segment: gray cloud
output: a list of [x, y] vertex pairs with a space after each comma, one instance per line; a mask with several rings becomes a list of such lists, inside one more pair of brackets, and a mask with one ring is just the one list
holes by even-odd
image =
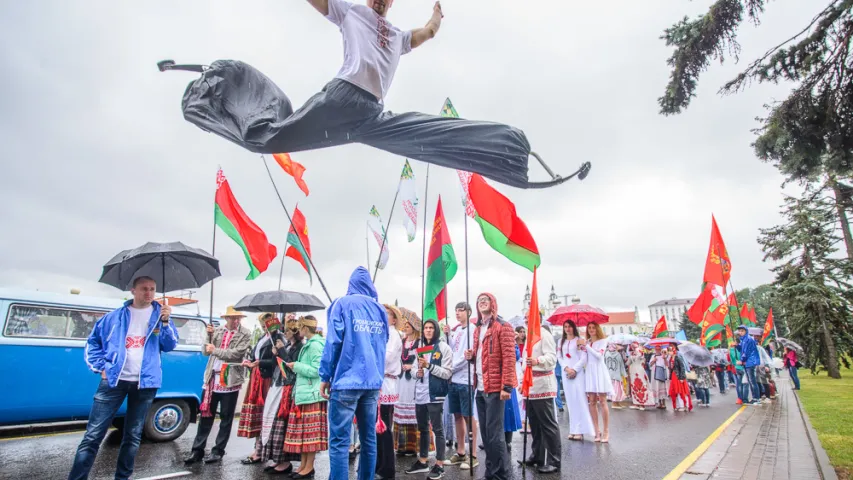
[[[658, 37], [662, 29], [685, 14], [699, 13], [701, 7], [688, 2], [668, 4], [627, 3], [608, 16], [600, 5], [552, 1], [521, 9], [519, 2], [475, 0], [444, 5], [446, 17], [437, 39], [403, 59], [387, 101], [389, 110], [436, 112], [449, 95], [463, 116], [507, 122], [525, 129], [534, 147], [558, 172], [570, 172], [586, 159], [594, 163], [587, 181], [544, 191], [526, 191], [496, 186], [513, 200], [537, 240], [544, 261], [540, 276], [542, 297], [553, 282], [559, 293], [577, 293], [587, 302], [613, 309], [641, 308], [662, 298], [697, 294], [707, 247], [710, 214], [715, 213], [733, 258], [736, 287], [771, 280], [755, 240], [758, 227], [776, 223], [781, 177], [755, 159], [749, 145], [763, 102], [783, 96], [790, 86], [759, 86], [733, 97], [716, 96], [717, 86], [737, 72], [738, 65], [712, 66], [690, 111], [678, 117], [659, 117], [656, 102], [669, 74], [664, 60], [670, 54]], [[156, 72], [155, 62], [166, 57], [185, 62], [210, 62], [219, 58], [240, 58], [267, 73], [300, 105], [334, 75], [342, 58], [339, 33], [304, 2], [262, 1], [251, 3], [154, 1], [137, 6], [121, 3], [12, 2], [0, 6], [0, 59], [7, 68], [0, 80], [1, 221], [0, 285], [61, 291], [80, 286], [86, 293], [117, 296], [121, 293], [96, 283], [102, 264], [118, 251], [150, 241], [180, 241], [209, 250], [215, 171], [221, 165], [243, 207], [283, 252], [287, 224], [259, 158], [182, 120], [179, 100], [192, 75]], [[350, 270], [365, 262], [365, 219], [372, 203], [387, 218], [403, 159], [367, 147], [351, 146], [293, 154], [307, 168], [308, 198], [272, 163], [273, 173], [289, 207], [298, 201], [308, 220], [315, 262], [334, 297], [344, 292]], [[506, 261], [486, 245], [474, 224], [469, 222], [470, 292], [494, 291], [506, 315], [516, 314], [531, 273]], [[420, 308], [421, 238], [407, 244], [398, 211], [390, 229], [391, 262], [376, 282], [383, 301]], [[217, 281], [216, 310], [250, 292], [277, 288], [279, 258], [259, 280], [245, 282], [247, 267], [239, 249], [225, 237], [217, 246], [224, 277]], [[747, 60], [781, 39], [814, 9], [790, 1], [783, 18], [780, 4], [770, 9], [760, 30], [749, 26], [740, 35]], [[441, 194], [460, 265], [464, 265], [462, 211], [454, 172], [431, 167], [427, 216], [431, 223], [437, 194]], [[431, 2], [396, 2], [390, 20], [403, 28], [421, 25], [429, 17]], [[311, 288], [300, 266], [287, 258], [283, 287], [323, 295], [316, 280]], [[450, 285], [451, 304], [465, 296], [464, 269]], [[413, 162], [422, 203], [426, 165]], [[543, 170], [531, 164], [531, 177], [545, 179]], [[207, 289], [196, 293], [206, 305]], [[371, 240], [371, 255], [375, 260], [378, 248]]]

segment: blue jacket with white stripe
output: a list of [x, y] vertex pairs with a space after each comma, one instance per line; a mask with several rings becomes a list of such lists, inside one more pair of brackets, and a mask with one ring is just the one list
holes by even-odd
[[[126, 340], [130, 319], [129, 307], [133, 300], [127, 300], [122, 307], [107, 314], [97, 321], [87, 341], [85, 352], [85, 359], [90, 369], [96, 373], [105, 372], [110, 387], [116, 387], [126, 358]], [[176, 328], [171, 320], [165, 327], [159, 320], [161, 309], [159, 302], [152, 302], [153, 308], [148, 324], [138, 388], [160, 388], [162, 384], [162, 374], [160, 353], [172, 351], [177, 345], [179, 337]], [[159, 332], [154, 332], [159, 326]]]

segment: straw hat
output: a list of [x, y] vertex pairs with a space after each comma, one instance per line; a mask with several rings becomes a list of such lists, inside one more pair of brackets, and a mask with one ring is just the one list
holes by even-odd
[[409, 323], [413, 328], [416, 332], [420, 332], [422, 328], [422, 322], [416, 313], [406, 308], [400, 307], [399, 309], [402, 315], [402, 320]]
[[405, 320], [399, 308], [393, 305], [389, 304], [382, 304], [386, 309], [392, 312], [396, 319], [395, 326], [396, 330], [401, 330], [403, 326]]
[[220, 316], [224, 318], [229, 317], [246, 317], [246, 315], [242, 312], [235, 310], [233, 305], [229, 305], [227, 308], [225, 313]]

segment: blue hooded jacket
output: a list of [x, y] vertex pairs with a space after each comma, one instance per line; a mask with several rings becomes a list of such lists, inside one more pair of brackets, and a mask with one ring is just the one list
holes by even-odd
[[[115, 388], [117, 384], [126, 359], [126, 340], [130, 319], [129, 307], [133, 301], [128, 299], [122, 307], [107, 314], [97, 321], [87, 341], [85, 349], [85, 360], [90, 369], [97, 374], [105, 371], [109, 386]], [[153, 309], [148, 324], [138, 388], [160, 388], [162, 384], [161, 353], [172, 351], [178, 344], [179, 337], [177, 329], [170, 319], [168, 326], [162, 326], [159, 319], [161, 308], [159, 302], [152, 302]], [[157, 326], [161, 328], [158, 333], [153, 333]]]
[[739, 347], [742, 361], [744, 362], [744, 366], [748, 368], [758, 366], [760, 363], [760, 359], [755, 340], [747, 334], [739, 338]]
[[319, 373], [321, 381], [331, 383], [331, 390], [379, 390], [383, 384], [386, 347], [389, 335], [386, 309], [378, 302], [377, 293], [367, 270], [363, 267], [358, 267], [351, 276], [347, 294], [335, 300], [328, 309], [327, 317], [328, 329], [327, 339], [320, 364]]

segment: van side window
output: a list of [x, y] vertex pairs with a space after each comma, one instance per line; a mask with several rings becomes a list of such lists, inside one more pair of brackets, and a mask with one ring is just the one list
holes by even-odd
[[103, 316], [107, 312], [88, 311], [18, 304], [10, 307], [5, 329], [4, 336], [55, 338], [64, 338], [87, 339], [97, 319]]
[[178, 330], [179, 341], [179, 345], [186, 345], [201, 346], [207, 343], [206, 324], [202, 321], [197, 319], [183, 318], [172, 316], [172, 322]]

